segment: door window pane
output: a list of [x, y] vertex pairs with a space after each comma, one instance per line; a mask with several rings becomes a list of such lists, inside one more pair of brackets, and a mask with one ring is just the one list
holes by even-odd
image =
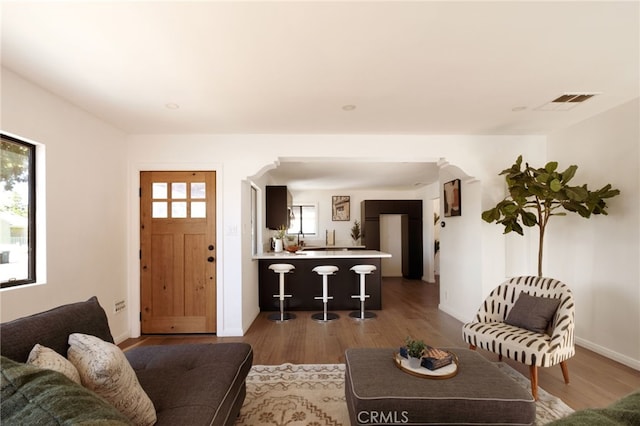
[[167, 202], [162, 201], [164, 202], [153, 202], [152, 205], [152, 218], [167, 218], [168, 216]]
[[187, 196], [186, 192], [187, 186], [185, 182], [173, 182], [171, 185], [171, 198], [174, 199], [183, 199], [187, 198]]
[[191, 185], [191, 198], [194, 199], [202, 199], [206, 198], [206, 184], [203, 182], [192, 182]]
[[174, 218], [186, 218], [187, 216], [187, 203], [185, 202], [172, 202], [171, 205], [171, 217]]
[[191, 202], [191, 218], [206, 218], [206, 202]]
[[152, 185], [152, 198], [155, 199], [167, 199], [167, 187], [168, 189], [167, 183], [162, 183], [154, 182]]

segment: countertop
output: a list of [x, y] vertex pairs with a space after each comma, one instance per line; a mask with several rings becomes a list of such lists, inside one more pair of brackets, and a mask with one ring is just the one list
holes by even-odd
[[343, 250], [317, 250], [300, 251], [293, 253], [285, 251], [277, 253], [275, 252], [268, 252], [256, 254], [252, 258], [257, 260], [286, 259], [308, 259], [349, 258], [389, 258], [393, 256], [391, 254], [374, 250]]
[[346, 250], [355, 249], [353, 250], [361, 249], [365, 249], [366, 246], [362, 245], [335, 245], [331, 246], [327, 245], [321, 246], [304, 246], [299, 250], [302, 251], [325, 250]]

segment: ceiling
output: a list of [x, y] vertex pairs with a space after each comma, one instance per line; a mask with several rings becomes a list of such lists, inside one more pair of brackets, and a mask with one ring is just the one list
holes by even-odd
[[[198, 133], [351, 134], [547, 134], [639, 97], [639, 2], [521, 2], [357, 1], [120, 1], [2, 1], [1, 53], [3, 66], [130, 134]], [[565, 93], [597, 93], [594, 97], [566, 111], [539, 108]]]
[[334, 159], [302, 161], [290, 161], [282, 162], [274, 169], [269, 172], [273, 182], [287, 185], [291, 190], [399, 190], [416, 189], [437, 181], [439, 177], [439, 167], [437, 163], [431, 162], [418, 162], [338, 161]]

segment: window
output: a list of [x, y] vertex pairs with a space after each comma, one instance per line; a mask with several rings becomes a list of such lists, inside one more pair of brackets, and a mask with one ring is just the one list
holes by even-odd
[[36, 212], [35, 189], [35, 158], [36, 146], [4, 134], [0, 134], [0, 160], [1, 164], [0, 185], [2, 189], [0, 197], [0, 288], [32, 283], [36, 282], [35, 269], [35, 217]]
[[158, 218], [187, 219], [206, 218], [206, 182], [152, 182], [152, 218], [156, 219]]
[[315, 235], [317, 232], [317, 207], [314, 205], [292, 205], [292, 215], [290, 219], [290, 226], [287, 232], [289, 234]]

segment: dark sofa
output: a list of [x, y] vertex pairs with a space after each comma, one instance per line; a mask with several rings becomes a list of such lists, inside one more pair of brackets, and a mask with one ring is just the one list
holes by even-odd
[[[215, 344], [191, 344], [136, 347], [126, 351], [125, 355], [135, 372], [142, 387], [153, 403], [156, 410], [157, 425], [233, 425], [244, 401], [246, 391], [245, 380], [252, 365], [253, 353], [250, 345], [243, 343], [219, 343]], [[106, 316], [96, 297], [87, 301], [64, 305], [48, 311], [0, 324], [0, 351], [2, 356], [21, 363], [25, 363], [31, 350], [36, 343], [50, 348], [66, 357], [68, 346], [68, 336], [73, 333], [90, 334], [108, 342], [114, 343]]]

